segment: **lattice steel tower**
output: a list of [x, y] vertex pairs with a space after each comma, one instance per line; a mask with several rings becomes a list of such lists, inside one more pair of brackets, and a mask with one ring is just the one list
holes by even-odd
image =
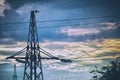
[[41, 61], [40, 48], [39, 50], [40, 47], [39, 46], [38, 37], [36, 24], [35, 13], [39, 12], [37, 11], [31, 11], [30, 20], [29, 30], [28, 39], [26, 51], [26, 58], [25, 62], [26, 60], [24, 71], [24, 75], [23, 80], [43, 80], [43, 76], [42, 67]]
[[[19, 62], [23, 62], [25, 63], [24, 72], [23, 80], [45, 80], [43, 79], [43, 75], [42, 66], [41, 59], [52, 59], [59, 60], [63, 62], [71, 62], [71, 60], [63, 59], [61, 59], [52, 55], [48, 52], [40, 47], [39, 46], [38, 38], [37, 29], [36, 22], [35, 13], [39, 12], [37, 11], [31, 11], [30, 20], [29, 31], [28, 36], [27, 47], [26, 47], [18, 52], [6, 58], [7, 59], [14, 59]], [[25, 53], [25, 57], [23, 57], [17, 56], [23, 53], [24, 51]], [[41, 57], [41, 53], [47, 56], [48, 57]]]
[[17, 77], [16, 66], [14, 63], [14, 71], [13, 76], [13, 80], [18, 80]]

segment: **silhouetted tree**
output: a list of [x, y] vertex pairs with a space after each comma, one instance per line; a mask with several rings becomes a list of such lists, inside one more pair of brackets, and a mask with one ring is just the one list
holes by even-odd
[[109, 64], [111, 65], [108, 65], [104, 66], [99, 69], [96, 67], [95, 66], [96, 69], [91, 71], [90, 73], [93, 73], [94, 75], [92, 79], [90, 80], [120, 80], [120, 62], [116, 61], [113, 61]]

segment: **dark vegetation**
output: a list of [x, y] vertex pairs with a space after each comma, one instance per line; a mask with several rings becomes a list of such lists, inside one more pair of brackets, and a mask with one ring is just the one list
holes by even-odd
[[94, 74], [93, 78], [90, 80], [120, 80], [120, 62], [118, 61], [112, 61], [112, 63], [111, 61], [109, 65], [102, 66], [104, 67], [99, 68], [95, 66], [95, 70], [92, 70], [90, 73]]

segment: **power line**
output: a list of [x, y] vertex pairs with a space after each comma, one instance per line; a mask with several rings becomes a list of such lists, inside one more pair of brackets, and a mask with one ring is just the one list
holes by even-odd
[[[77, 24], [65, 25], [52, 26], [45, 26], [47, 27], [43, 26], [44, 27], [38, 27], [38, 29], [42, 29], [51, 28], [59, 28], [67, 26], [72, 26], [83, 25], [94, 24], [96, 23], [85, 23], [87, 24], [83, 23], [85, 24]], [[28, 28], [23, 28], [19, 29], [8, 29], [0, 30], [1, 31], [17, 31], [20, 30], [18, 31], [24, 30], [28, 30]]]
[[[111, 58], [99, 58], [95, 57], [97, 58], [91, 57], [79, 57], [82, 58], [86, 59], [89, 58], [95, 58], [91, 60], [93, 60], [97, 61], [98, 60], [102, 60], [106, 59], [106, 60]], [[12, 66], [9, 66], [5, 67], [0, 67], [0, 70], [6, 69], [15, 68]], [[20, 66], [17, 66], [17, 68], [21, 68], [25, 66], [21, 64]], [[65, 78], [67, 78], [70, 71], [69, 70], [65, 76]], [[69, 65], [68, 70], [72, 67], [71, 66], [72, 63], [67, 64]], [[75, 60], [76, 58], [71, 59], [74, 60], [76, 62]], [[82, 60], [81, 59], [81, 61], [82, 61]]]
[[[120, 17], [120, 16], [98, 16], [94, 17], [88, 17], [82, 18], [78, 18], [74, 19], [76, 18], [72, 19], [64, 19], [52, 20], [39, 21], [35, 21], [38, 22], [42, 22], [40, 23], [47, 22], [55, 22], [68, 21], [72, 21], [83, 20], [94, 19], [98, 19], [111, 18], [115, 18], [119, 19]], [[11, 22], [8, 22], [4, 23], [0, 23], [0, 25], [15, 24], [21, 24], [30, 23], [28, 22], [17, 22], [9, 23]]]
[[[102, 24], [104, 22], [91, 22], [89, 23], [81, 23], [83, 24], [77, 23], [68, 25], [64, 25], [52, 26], [46, 26], [38, 27], [38, 29], [42, 29], [53, 28], [59, 28], [67, 26], [65, 27], [69, 26], [67, 27], [72, 26], [83, 26], [93, 24]], [[25, 28], [15, 29], [4, 29], [0, 30], [1, 31], [15, 31], [28, 30], [30, 28], [27, 28], [23, 27]], [[117, 23], [116, 21], [115, 23]]]
[[53, 20], [41, 21], [36, 21], [39, 22], [53, 22], [66, 21], [70, 21], [81, 20], [92, 19], [105, 18], [118, 18], [118, 16], [98, 16], [94, 17], [90, 17], [82, 18], [70, 19], [65, 19], [57, 20]]

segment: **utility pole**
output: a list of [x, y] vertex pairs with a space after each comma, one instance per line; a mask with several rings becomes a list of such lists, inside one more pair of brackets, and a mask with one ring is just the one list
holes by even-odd
[[13, 80], [18, 80], [17, 77], [16, 66], [16, 64], [14, 64], [14, 71], [13, 76]]
[[[28, 36], [27, 47], [26, 47], [20, 51], [6, 58], [7, 59], [14, 59], [19, 62], [25, 63], [24, 72], [23, 80], [44, 80], [43, 77], [42, 65], [41, 60], [44, 59], [50, 59], [59, 60], [63, 62], [71, 62], [71, 60], [61, 59], [52, 55], [48, 52], [40, 47], [39, 45], [38, 36], [36, 22], [35, 13], [39, 12], [37, 11], [31, 11], [30, 20], [29, 29]], [[18, 55], [23, 53], [24, 51], [25, 53], [25, 57], [15, 57]], [[48, 57], [41, 57], [41, 53], [47, 56]]]

